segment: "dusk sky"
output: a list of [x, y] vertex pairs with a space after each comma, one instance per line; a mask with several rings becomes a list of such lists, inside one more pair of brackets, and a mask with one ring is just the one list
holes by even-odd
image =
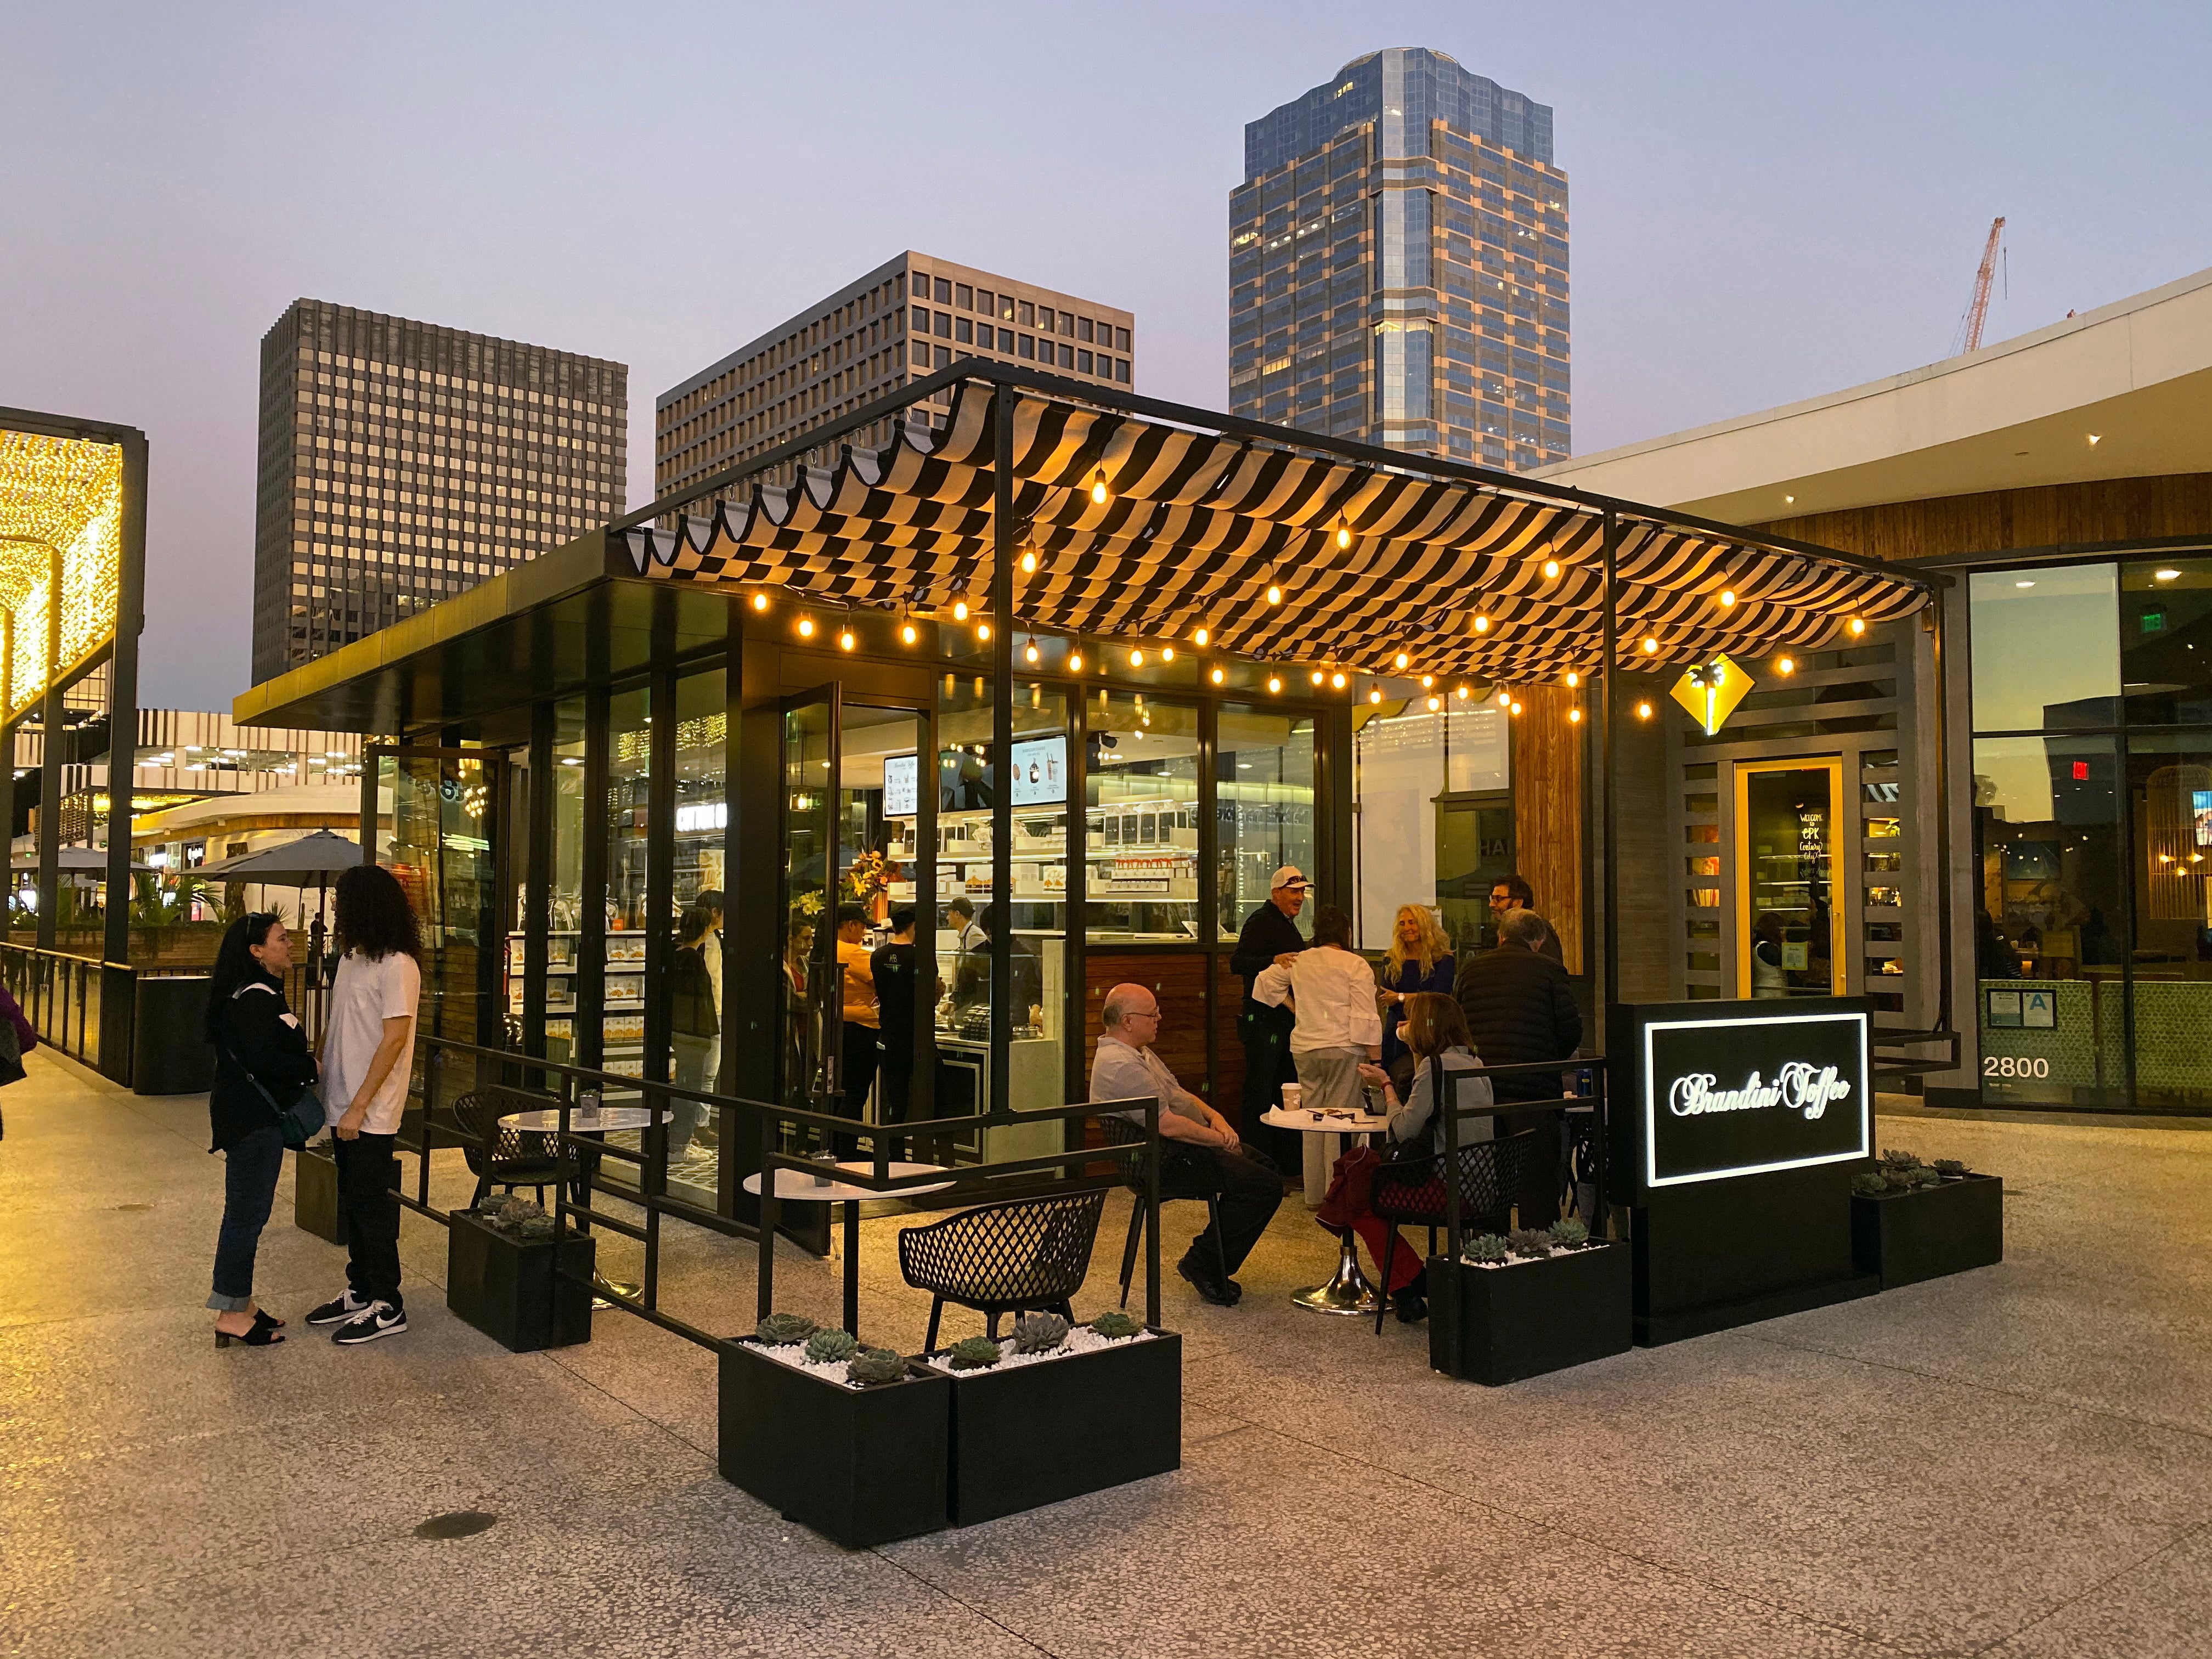
[[219, 709], [247, 684], [258, 341], [302, 295], [618, 360], [630, 365], [632, 505], [649, 498], [654, 395], [818, 297], [908, 246], [1133, 309], [1139, 390], [1214, 409], [1226, 405], [1226, 193], [1240, 177], [1243, 125], [1382, 46], [1429, 46], [1556, 110], [1557, 161], [1572, 180], [1573, 446], [1578, 454], [1832, 390], [1940, 359], [1957, 329], [1990, 217], [2007, 215], [2009, 260], [1987, 337], [2011, 336], [2212, 265], [2212, 5], [1747, 4], [893, 6], [30, 6], [3, 7], [10, 105], [0, 187], [0, 402], [140, 425], [153, 446], [144, 702]]

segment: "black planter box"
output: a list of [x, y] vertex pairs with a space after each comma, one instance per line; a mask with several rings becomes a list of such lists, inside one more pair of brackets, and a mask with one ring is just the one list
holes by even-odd
[[1629, 1351], [1634, 1340], [1632, 1253], [1625, 1245], [1607, 1243], [1494, 1269], [1455, 1263], [1436, 1256], [1429, 1261], [1431, 1366], [1455, 1377], [1498, 1386]]
[[[588, 1284], [595, 1262], [595, 1239], [571, 1231], [561, 1239], [526, 1243], [495, 1231], [467, 1211], [455, 1211], [449, 1218], [447, 1302], [451, 1312], [513, 1352], [530, 1352], [587, 1342], [591, 1340], [592, 1291]], [[579, 1283], [556, 1272], [556, 1267], [586, 1281]]]
[[1153, 1337], [1048, 1361], [951, 1374], [950, 1514], [955, 1525], [966, 1526], [1172, 1471], [1181, 1465], [1181, 1340], [1176, 1334], [1160, 1332]]
[[1853, 1255], [1859, 1271], [1877, 1274], [1884, 1290], [1998, 1263], [2003, 1256], [2002, 1182], [1996, 1176], [1971, 1175], [1917, 1191], [1851, 1197]]
[[859, 1389], [823, 1379], [764, 1356], [748, 1338], [722, 1349], [719, 1378], [718, 1468], [721, 1476], [794, 1521], [848, 1548], [863, 1548], [942, 1528], [945, 1522], [949, 1384], [945, 1378], [911, 1365], [907, 1380]]
[[349, 1245], [349, 1231], [339, 1200], [338, 1177], [334, 1158], [325, 1147], [301, 1148], [295, 1154], [295, 1224], [304, 1231], [342, 1248]]

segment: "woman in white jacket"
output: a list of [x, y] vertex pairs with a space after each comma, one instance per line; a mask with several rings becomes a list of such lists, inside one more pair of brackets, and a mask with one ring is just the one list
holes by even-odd
[[1361, 1109], [1360, 1065], [1378, 1060], [1382, 1035], [1376, 975], [1371, 966], [1351, 949], [1352, 919], [1340, 908], [1324, 905], [1316, 913], [1313, 947], [1294, 955], [1289, 966], [1272, 965], [1255, 977], [1251, 995], [1264, 1006], [1291, 1006], [1297, 1020], [1289, 1042], [1299, 1079], [1301, 1109]]

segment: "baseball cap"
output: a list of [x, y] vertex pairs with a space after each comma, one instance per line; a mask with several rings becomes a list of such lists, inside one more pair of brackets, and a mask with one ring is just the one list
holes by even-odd
[[1291, 888], [1302, 890], [1310, 890], [1313, 884], [1295, 865], [1285, 865], [1276, 871], [1270, 884], [1271, 890]]

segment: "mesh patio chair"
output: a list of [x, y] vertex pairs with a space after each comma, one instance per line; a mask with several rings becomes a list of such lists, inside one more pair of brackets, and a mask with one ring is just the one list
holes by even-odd
[[574, 1156], [563, 1162], [556, 1156], [556, 1136], [550, 1133], [522, 1130], [498, 1123], [501, 1116], [520, 1111], [557, 1109], [556, 1099], [517, 1089], [495, 1085], [465, 1093], [453, 1103], [453, 1116], [466, 1139], [463, 1146], [467, 1166], [478, 1179], [471, 1207], [495, 1187], [511, 1193], [518, 1188], [532, 1188], [542, 1206], [546, 1188], [574, 1179], [579, 1170]]
[[[1464, 1143], [1458, 1147], [1461, 1216], [1464, 1233], [1506, 1232], [1520, 1182], [1531, 1158], [1546, 1157], [1557, 1133], [1547, 1125], [1484, 1141]], [[1436, 1234], [1447, 1222], [1446, 1195], [1439, 1159], [1436, 1155], [1377, 1167], [1370, 1200], [1375, 1213], [1391, 1228], [1382, 1265], [1381, 1285], [1388, 1287], [1397, 1243], [1396, 1227], [1403, 1224], [1428, 1228], [1430, 1256], [1436, 1255]], [[1375, 1331], [1380, 1336], [1389, 1297], [1378, 1294]]]
[[[1143, 1240], [1146, 1212], [1144, 1201], [1146, 1160], [1142, 1155], [1124, 1163], [1127, 1186], [1134, 1197], [1122, 1260], [1120, 1279], [1121, 1305], [1126, 1310], [1138, 1252]], [[1209, 1223], [1206, 1235], [1214, 1240], [1221, 1282], [1227, 1283], [1229, 1276], [1218, 1215], [1218, 1193], [1209, 1189], [1177, 1187], [1164, 1169], [1160, 1199], [1163, 1205], [1170, 1200], [1203, 1200], [1207, 1206]], [[1121, 1115], [1108, 1115], [1098, 1119], [1108, 1146], [1141, 1143], [1145, 1137], [1142, 1127]]]
[[935, 1352], [943, 1304], [949, 1301], [982, 1312], [995, 1339], [1001, 1315], [1031, 1310], [1056, 1311], [1073, 1322], [1072, 1299], [1086, 1276], [1105, 1196], [1103, 1188], [1085, 1193], [1019, 1200], [962, 1212], [939, 1221], [904, 1230], [898, 1234], [900, 1265], [907, 1284], [933, 1295], [924, 1352]]

